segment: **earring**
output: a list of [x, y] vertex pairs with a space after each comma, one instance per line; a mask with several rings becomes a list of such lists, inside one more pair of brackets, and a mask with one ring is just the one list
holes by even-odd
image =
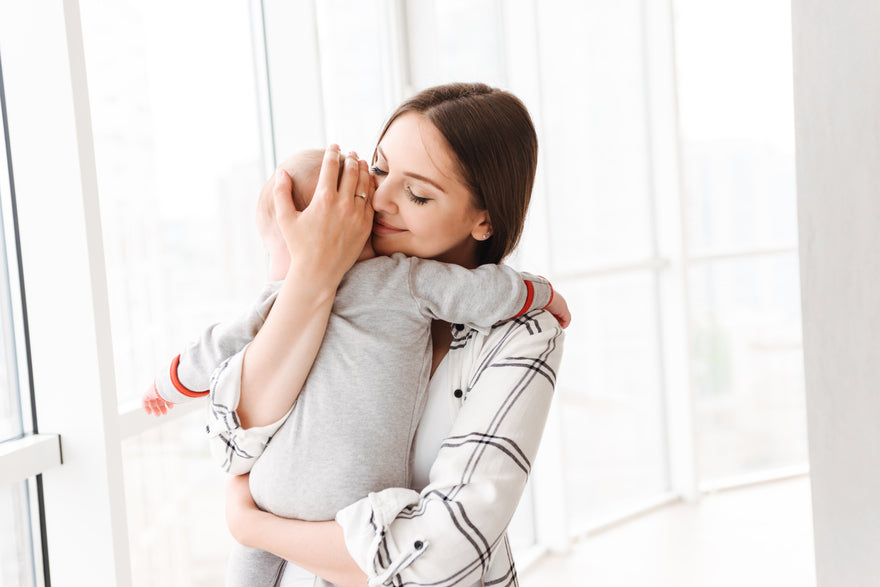
[[482, 235], [482, 239], [485, 240], [489, 238], [490, 234], [490, 233], [487, 232]]

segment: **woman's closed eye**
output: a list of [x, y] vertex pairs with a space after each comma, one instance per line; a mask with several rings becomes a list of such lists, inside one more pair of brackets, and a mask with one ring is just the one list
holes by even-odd
[[409, 186], [405, 186], [405, 190], [408, 196], [412, 202], [418, 205], [423, 205], [429, 202], [432, 198], [427, 198], [421, 197], [417, 195], [413, 192]]
[[[409, 186], [405, 186], [404, 189], [409, 199], [414, 203], [421, 206], [429, 202], [432, 198], [426, 198], [416, 195]], [[378, 177], [382, 177], [387, 176], [389, 172], [380, 168], [378, 165], [372, 165], [369, 172]]]

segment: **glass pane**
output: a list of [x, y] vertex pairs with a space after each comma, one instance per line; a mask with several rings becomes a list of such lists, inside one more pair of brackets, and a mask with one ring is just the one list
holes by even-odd
[[708, 263], [693, 269], [691, 273], [693, 379], [695, 386], [699, 471], [701, 481], [715, 481], [728, 477], [795, 465], [806, 465], [807, 451], [798, 259], [796, 253], [767, 257]]
[[[23, 433], [23, 428], [19, 386], [15, 340], [15, 330], [12, 312], [12, 302], [9, 277], [8, 251], [6, 245], [7, 204], [11, 201], [11, 197], [8, 184], [0, 183], [0, 196], [3, 204], [0, 208], [0, 441], [18, 437]], [[5, 163], [5, 151], [0, 148], [0, 155]]]
[[[13, 310], [13, 293], [17, 293], [19, 283], [15, 259], [17, 255], [12, 214], [12, 178], [8, 175], [6, 146], [9, 140], [5, 116], [0, 122], [3, 133], [0, 137], [0, 442], [22, 436], [25, 431], [22, 414], [21, 384], [19, 380], [16, 332]], [[35, 586], [36, 581], [28, 481], [22, 481], [5, 486], [0, 485], [0, 586]], [[0, 90], [1, 111], [6, 112], [5, 94]]]
[[681, 136], [690, 246], [694, 254], [758, 247], [793, 246], [797, 241], [790, 17], [790, 2], [782, 0], [676, 0], [676, 45]]
[[616, 2], [538, 3], [543, 128], [540, 132], [546, 192], [551, 199], [549, 209], [551, 247], [555, 272], [574, 272], [594, 267], [641, 261], [653, 256], [650, 217], [643, 45], [639, 24], [641, 17], [639, 0], [625, 0]]
[[22, 587], [35, 585], [35, 574], [27, 480], [12, 485], [0, 488], [0, 547], [0, 585], [11, 587], [18, 586]]
[[380, 80], [386, 79], [389, 74], [386, 57], [383, 53], [385, 37], [390, 33], [382, 18], [384, 10], [376, 0], [355, 3], [346, 1], [332, 0], [317, 3], [320, 66], [321, 102], [326, 128], [327, 142], [336, 142], [345, 150], [357, 150], [361, 157], [369, 160], [383, 122], [388, 114], [388, 104], [396, 100], [385, 93]]
[[445, 0], [441, 2], [425, 2], [409, 0], [405, 3], [407, 22], [406, 38], [409, 81], [415, 90], [443, 83], [465, 81], [478, 81], [497, 87], [506, 87], [503, 20], [501, 5], [497, 0]]
[[566, 348], [558, 384], [557, 401], [561, 401], [564, 437], [567, 505], [575, 524], [582, 525], [639, 501], [654, 497], [668, 488], [660, 376], [655, 279], [650, 272], [565, 283], [564, 288], [574, 320], [566, 335]]
[[82, 0], [81, 7], [94, 136], [119, 400], [134, 400], [153, 377], [154, 370], [205, 327], [251, 302], [265, 276], [263, 255], [253, 222], [256, 198], [263, 181], [249, 3], [200, 0], [140, 2], [111, 0]]
[[226, 561], [232, 541], [225, 523], [225, 474], [208, 458], [208, 448], [204, 432], [204, 414], [199, 411], [177, 421], [173, 421], [124, 442], [122, 446], [125, 478], [127, 513], [131, 550], [133, 586], [186, 585], [193, 587], [223, 585], [225, 580]]

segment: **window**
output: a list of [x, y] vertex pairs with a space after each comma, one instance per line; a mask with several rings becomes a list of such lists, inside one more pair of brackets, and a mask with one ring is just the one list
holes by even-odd
[[0, 535], [0, 579], [4, 585], [37, 585], [37, 578], [34, 560], [30, 502], [29, 498], [28, 481], [20, 481], [11, 485], [0, 487], [0, 526], [3, 530]]
[[200, 1], [147, 3], [85, 0], [80, 3], [106, 267], [117, 396], [123, 417], [120, 428], [121, 456], [133, 585], [216, 583], [223, 581], [226, 555], [231, 543], [223, 517], [224, 477], [209, 458], [200, 406], [178, 406], [170, 418], [146, 422], [138, 401], [159, 368], [165, 367], [182, 346], [209, 325], [237, 314], [260, 292], [265, 276], [264, 254], [253, 224], [256, 197], [268, 174], [261, 124], [261, 97], [255, 68], [262, 52], [256, 53], [249, 4]]
[[4, 585], [42, 585], [44, 577], [42, 565], [40, 518], [42, 511], [41, 481], [32, 474], [52, 465], [52, 458], [43, 458], [32, 450], [35, 446], [46, 445], [33, 436], [34, 426], [25, 353], [26, 342], [23, 328], [18, 257], [19, 250], [15, 215], [13, 174], [8, 149], [10, 138], [2, 65], [0, 59], [0, 121], [2, 125], [2, 143], [0, 147], [0, 472], [0, 582]]
[[784, 2], [675, 1], [683, 166], [691, 309], [691, 342], [700, 482], [706, 485], [724, 484], [738, 478], [789, 469], [805, 470], [807, 457], [795, 192], [793, 110], [789, 3]]
[[671, 492], [667, 462], [664, 387], [661, 357], [661, 301], [658, 296], [662, 265], [656, 238], [652, 144], [648, 143], [654, 122], [649, 116], [647, 51], [663, 52], [663, 46], [647, 46], [642, 2], [631, 1], [569, 5], [538, 4], [542, 106], [543, 167], [547, 197], [550, 262], [559, 289], [567, 294], [573, 313], [556, 397], [562, 418], [566, 505], [570, 515], [568, 532], [578, 534], [618, 512], [622, 513]]

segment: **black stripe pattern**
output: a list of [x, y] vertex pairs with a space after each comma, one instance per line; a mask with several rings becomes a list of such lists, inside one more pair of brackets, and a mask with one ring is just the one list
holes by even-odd
[[[530, 473], [554, 389], [562, 351], [563, 333], [549, 313], [536, 309], [516, 319], [495, 325], [488, 335], [453, 327], [453, 343], [448, 357], [453, 388], [465, 390], [449, 437], [443, 442], [431, 472], [430, 484], [418, 496], [413, 491], [409, 502], [375, 516], [372, 508], [393, 500], [362, 500], [340, 512], [337, 520], [344, 526], [350, 550], [357, 560], [372, 560], [371, 586], [426, 587], [470, 586], [477, 584], [497, 586], [519, 585], [505, 531]], [[388, 520], [384, 527], [375, 520]]]

